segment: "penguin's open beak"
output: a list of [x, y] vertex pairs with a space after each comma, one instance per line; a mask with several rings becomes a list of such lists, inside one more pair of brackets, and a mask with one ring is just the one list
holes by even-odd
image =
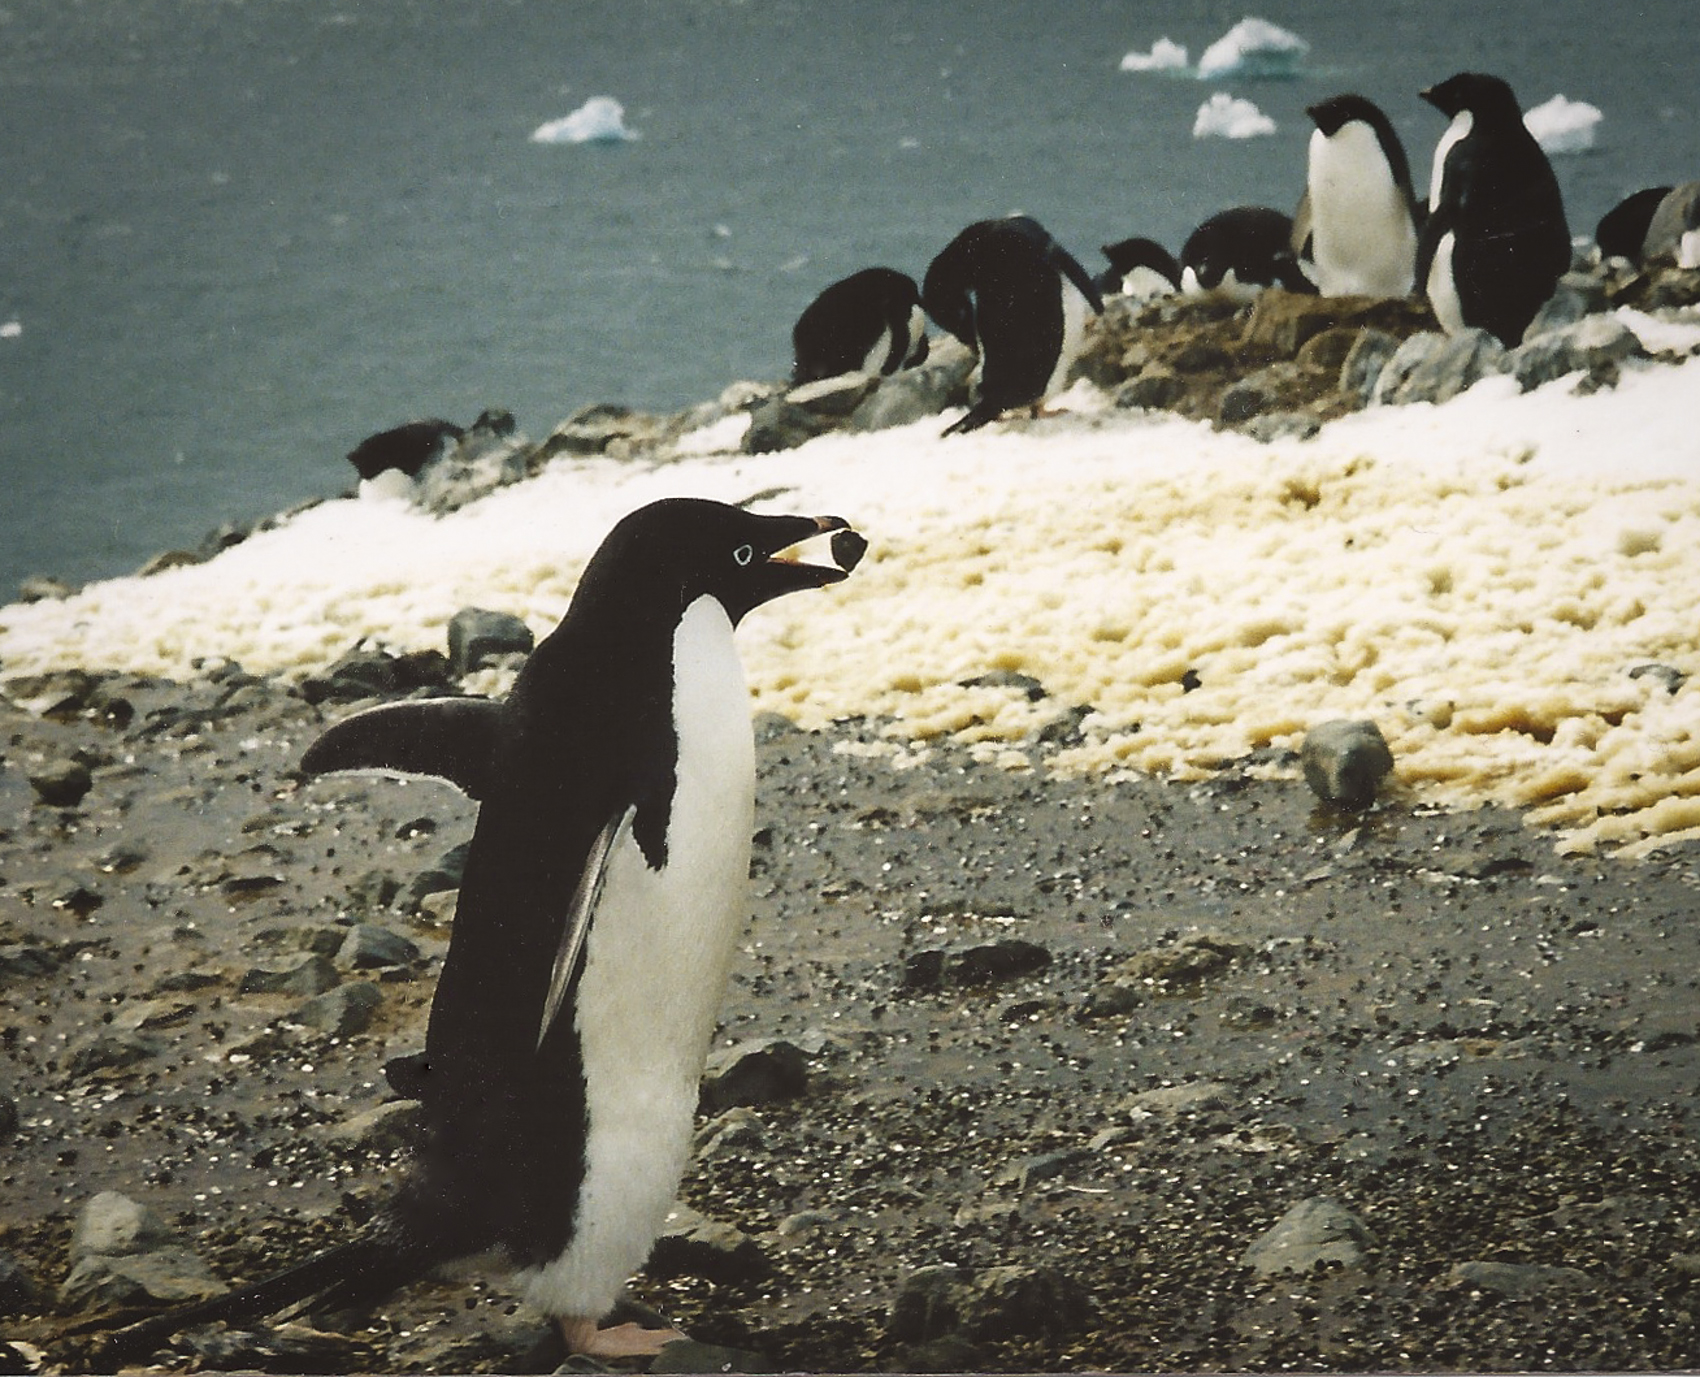
[[[825, 587], [845, 580], [859, 561], [868, 544], [844, 519], [835, 516], [807, 517], [767, 517], [765, 560], [761, 568], [761, 602], [792, 592]], [[828, 533], [832, 533], [831, 564], [806, 562], [801, 546]]]

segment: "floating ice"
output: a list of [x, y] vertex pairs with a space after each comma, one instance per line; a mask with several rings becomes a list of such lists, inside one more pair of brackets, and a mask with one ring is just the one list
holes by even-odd
[[1129, 52], [1121, 59], [1120, 70], [1134, 72], [1184, 69], [1188, 62], [1188, 51], [1184, 46], [1176, 43], [1165, 36], [1157, 41], [1148, 53]]
[[594, 96], [567, 116], [541, 125], [529, 136], [533, 142], [578, 144], [623, 142], [636, 139], [641, 136], [624, 124], [624, 108], [620, 101], [610, 96]]
[[1257, 78], [1294, 78], [1311, 46], [1306, 40], [1263, 19], [1248, 16], [1207, 49], [1199, 62], [1198, 75], [1201, 79], [1219, 79], [1227, 76]]
[[1547, 154], [1572, 154], [1586, 152], [1594, 147], [1595, 131], [1602, 118], [1601, 110], [1586, 102], [1568, 100], [1563, 94], [1557, 94], [1544, 103], [1527, 111], [1524, 117], [1525, 125]]
[[1216, 92], [1198, 110], [1192, 132], [1194, 138], [1219, 137], [1233, 139], [1243, 139], [1273, 134], [1276, 130], [1275, 122], [1250, 101], [1232, 96], [1225, 92]]
[[24, 331], [20, 321], [14, 319], [0, 323], [0, 338], [10, 339], [20, 337]]

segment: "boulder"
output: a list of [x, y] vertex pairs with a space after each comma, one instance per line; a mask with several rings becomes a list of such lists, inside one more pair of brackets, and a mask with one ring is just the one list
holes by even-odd
[[237, 991], [239, 995], [266, 994], [284, 994], [308, 996], [320, 995], [340, 984], [341, 976], [327, 955], [314, 953], [295, 965], [282, 970], [252, 968], [240, 978]]
[[1299, 1202], [1247, 1248], [1240, 1262], [1261, 1276], [1306, 1272], [1323, 1263], [1352, 1267], [1362, 1263], [1365, 1250], [1373, 1245], [1373, 1236], [1356, 1216], [1331, 1199], [1316, 1197]]
[[41, 803], [49, 807], [70, 808], [77, 806], [92, 788], [92, 775], [87, 765], [75, 758], [49, 762], [30, 774], [29, 781]]
[[1346, 809], [1363, 809], [1373, 802], [1382, 781], [1393, 770], [1393, 756], [1376, 722], [1366, 720], [1335, 719], [1318, 725], [1307, 732], [1299, 755], [1306, 782], [1322, 801]]
[[343, 1038], [356, 1036], [369, 1028], [382, 1003], [382, 995], [378, 986], [365, 980], [337, 987], [304, 1002], [287, 1015], [287, 1021], [330, 1037]]
[[803, 1094], [808, 1084], [807, 1058], [801, 1049], [784, 1040], [760, 1040], [721, 1049], [709, 1055], [700, 1090], [699, 1112], [713, 1116], [735, 1106], [753, 1106], [789, 1099]]
[[457, 678], [482, 667], [497, 657], [511, 654], [528, 655], [535, 645], [535, 637], [523, 619], [508, 613], [469, 607], [460, 610], [450, 619], [447, 630], [449, 673]]
[[771, 1264], [757, 1242], [733, 1226], [709, 1219], [682, 1204], [672, 1211], [645, 1264], [646, 1274], [659, 1278], [689, 1275], [722, 1284], [736, 1284], [757, 1280], [769, 1271]]
[[1382, 404], [1440, 403], [1451, 399], [1484, 378], [1504, 370], [1506, 352], [1502, 344], [1487, 331], [1471, 328], [1452, 335], [1425, 333], [1409, 337], [1388, 362], [1376, 384], [1375, 402]]
[[90, 1255], [124, 1256], [148, 1251], [172, 1242], [171, 1231], [146, 1206], [118, 1192], [104, 1191], [90, 1198], [79, 1215], [73, 1232], [70, 1252], [74, 1260]]
[[1647, 352], [1637, 335], [1615, 316], [1594, 314], [1530, 337], [1509, 355], [1508, 366], [1525, 392], [1573, 373], [1583, 373], [1594, 386], [1615, 384], [1620, 364], [1630, 359], [1647, 357]]
[[1447, 1276], [1450, 1283], [1507, 1297], [1525, 1297], [1558, 1288], [1592, 1288], [1595, 1284], [1588, 1274], [1577, 1269], [1562, 1266], [1522, 1264], [1481, 1260], [1458, 1263]]
[[201, 1258], [184, 1248], [169, 1246], [142, 1253], [120, 1256], [89, 1254], [77, 1261], [61, 1286], [58, 1299], [62, 1308], [73, 1311], [96, 1307], [105, 1309], [148, 1304], [170, 1304], [203, 1300], [225, 1293], [226, 1288]]

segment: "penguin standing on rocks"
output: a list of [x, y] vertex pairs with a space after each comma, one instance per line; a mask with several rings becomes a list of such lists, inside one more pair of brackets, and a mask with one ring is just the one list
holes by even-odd
[[1316, 288], [1302, 272], [1293, 248], [1294, 224], [1291, 217], [1270, 207], [1243, 206], [1228, 209], [1206, 219], [1187, 237], [1180, 259], [1182, 291], [1189, 295], [1218, 290], [1237, 300], [1250, 300], [1267, 287], [1278, 286], [1302, 294], [1315, 294]]
[[1316, 126], [1308, 144], [1307, 189], [1294, 223], [1293, 242], [1302, 266], [1322, 296], [1359, 295], [1398, 298], [1412, 291], [1417, 247], [1413, 190], [1406, 152], [1385, 112], [1360, 95], [1343, 94], [1310, 106], [1307, 111]]
[[1700, 269], [1700, 181], [1686, 183], [1671, 189], [1661, 200], [1650, 218], [1642, 250], [1643, 261], [1647, 263], [1670, 262], [1685, 270]]
[[[504, 702], [463, 698], [399, 702], [360, 712], [325, 731], [302, 758], [304, 772], [374, 769], [441, 776], [482, 802], [421, 1060], [410, 1059], [406, 1086], [421, 1102], [423, 1128], [407, 1178], [374, 1221], [350, 1242], [246, 1289], [145, 1320], [110, 1336], [104, 1358], [146, 1353], [169, 1334], [217, 1320], [236, 1322], [307, 1302], [316, 1311], [372, 1303], [445, 1261], [493, 1255], [515, 1272], [526, 1299], [556, 1320], [570, 1350], [598, 1356], [654, 1352], [674, 1332], [598, 1326], [662, 1229], [686, 1162], [701, 1070], [745, 907], [753, 813], [754, 760], [748, 692], [732, 635], [742, 616], [771, 599], [843, 581], [866, 544], [837, 517], [759, 515], [711, 501], [670, 498], [620, 520], [587, 565], [562, 623], [532, 654]], [[829, 530], [838, 568], [798, 562], [783, 552]]]
[[825, 288], [799, 317], [793, 329], [793, 384], [800, 385], [854, 371], [884, 376], [924, 362], [929, 353], [918, 285], [908, 275], [887, 267], [872, 267], [853, 274]]
[[1149, 238], [1135, 237], [1104, 245], [1102, 251], [1110, 266], [1093, 281], [1102, 297], [1125, 296], [1136, 302], [1150, 301], [1180, 290], [1181, 266], [1167, 249]]
[[1018, 406], [1036, 407], [1062, 387], [1082, 345], [1088, 316], [1103, 312], [1101, 295], [1082, 265], [1033, 218], [1021, 215], [972, 223], [931, 261], [921, 290], [924, 307], [934, 321], [977, 353], [981, 360], [978, 396], [967, 414], [946, 429], [945, 435], [975, 430]]
[[1429, 213], [1419, 247], [1415, 277], [1443, 328], [1451, 334], [1472, 327], [1487, 330], [1509, 348], [1520, 343], [1524, 332], [1571, 263], [1570, 238], [1559, 186], [1547, 157], [1527, 128], [1512, 88], [1497, 76], [1466, 72], [1455, 75], [1420, 94], [1452, 122], [1434, 150]]

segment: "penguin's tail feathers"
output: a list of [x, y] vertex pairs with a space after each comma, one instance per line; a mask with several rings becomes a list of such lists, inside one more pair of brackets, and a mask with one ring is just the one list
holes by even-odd
[[378, 1302], [443, 1260], [433, 1253], [381, 1236], [356, 1238], [262, 1280], [208, 1300], [175, 1307], [112, 1331], [96, 1344], [94, 1356], [110, 1371], [125, 1363], [144, 1360], [175, 1334], [221, 1322], [234, 1326], [282, 1312], [299, 1310], [338, 1311]]

